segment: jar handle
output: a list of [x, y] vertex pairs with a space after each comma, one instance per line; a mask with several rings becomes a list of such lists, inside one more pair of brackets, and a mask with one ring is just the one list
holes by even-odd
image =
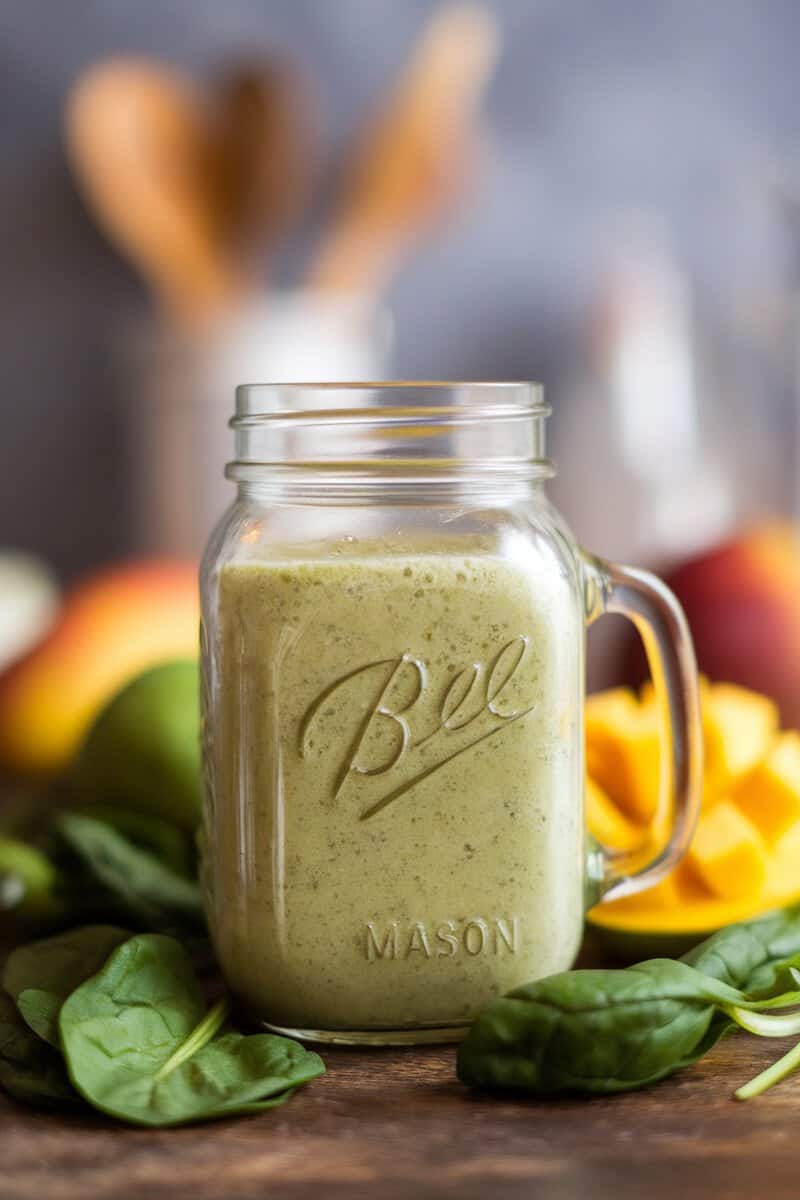
[[[634, 623], [644, 643], [656, 695], [658, 711], [670, 719], [662, 721], [661, 736], [662, 748], [658, 805], [649, 837], [643, 846], [628, 851], [613, 851], [603, 846], [589, 855], [588, 873], [595, 892], [590, 902], [613, 900], [649, 888], [669, 873], [686, 852], [694, 831], [702, 796], [703, 744], [697, 665], [687, 621], [678, 601], [665, 584], [650, 572], [606, 562], [582, 551], [587, 625], [604, 614], [621, 613]], [[672, 819], [666, 842], [651, 858], [653, 842]]]

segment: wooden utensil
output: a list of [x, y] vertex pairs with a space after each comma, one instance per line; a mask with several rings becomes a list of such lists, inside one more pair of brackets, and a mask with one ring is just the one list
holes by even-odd
[[249, 266], [251, 271], [259, 265], [264, 252], [302, 212], [310, 192], [315, 126], [307, 82], [296, 66], [272, 59], [240, 64], [223, 75], [215, 92], [213, 167], [217, 226], [220, 242]]
[[235, 301], [243, 286], [238, 271], [219, 249], [216, 237], [213, 190], [210, 184], [207, 128], [201, 99], [179, 71], [147, 59], [116, 58], [97, 64], [80, 77], [69, 96], [65, 122], [69, 157], [80, 185], [101, 226], [125, 254], [137, 265], [170, 315], [182, 325], [196, 325]]
[[477, 3], [454, 2], [437, 9], [425, 27], [407, 65], [382, 111], [355, 146], [338, 213], [309, 274], [312, 286], [370, 292], [381, 288], [409, 242], [435, 221], [459, 194], [475, 139], [475, 117], [500, 51], [498, 28], [489, 8]]

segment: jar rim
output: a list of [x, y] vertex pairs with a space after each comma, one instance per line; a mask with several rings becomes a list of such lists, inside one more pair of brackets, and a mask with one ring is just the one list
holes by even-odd
[[542, 385], [533, 381], [513, 380], [494, 381], [446, 380], [387, 380], [383, 381], [308, 381], [245, 383], [236, 388], [236, 414], [231, 423], [236, 428], [242, 420], [279, 419], [309, 420], [313, 418], [342, 419], [352, 412], [364, 420], [368, 414], [378, 418], [399, 417], [403, 411], [418, 419], [423, 416], [454, 420], [459, 417], [486, 420], [516, 416], [548, 416], [550, 410], [545, 403]]
[[425, 487], [496, 488], [511, 481], [528, 482], [546, 478], [554, 472], [545, 452], [544, 423], [549, 412], [540, 384], [517, 381], [488, 382], [413, 381], [246, 384], [236, 389], [236, 414], [229, 423], [235, 432], [235, 457], [226, 470], [232, 480], [284, 486], [291, 478], [308, 491], [316, 478], [328, 492], [360, 491], [378, 481], [385, 491], [390, 483], [402, 492]]

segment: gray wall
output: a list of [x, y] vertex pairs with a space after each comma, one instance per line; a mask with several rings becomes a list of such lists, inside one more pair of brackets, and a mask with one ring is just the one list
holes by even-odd
[[[781, 248], [761, 201], [747, 187], [763, 166], [795, 153], [800, 125], [800, 3], [788, 0], [494, 0], [508, 44], [488, 105], [495, 143], [480, 194], [441, 235], [411, 261], [390, 292], [398, 329], [394, 373], [400, 377], [537, 376], [557, 390], [585, 308], [591, 265], [609, 220], [620, 206], [652, 206], [666, 213], [679, 252], [711, 307], [739, 280], [770, 271]], [[71, 80], [96, 57], [115, 51], [151, 52], [204, 71], [242, 50], [285, 48], [304, 59], [317, 75], [326, 115], [325, 148], [330, 162], [408, 48], [430, 2], [426, 0], [3, 0], [0, 4], [0, 86], [3, 153], [0, 157], [0, 404], [0, 543], [31, 547], [49, 556], [66, 576], [124, 551], [122, 449], [118, 407], [122, 369], [114, 348], [115, 330], [147, 304], [138, 281], [97, 233], [71, 186], [60, 143], [59, 112]], [[310, 227], [288, 248], [282, 269], [287, 281], [306, 250]]]

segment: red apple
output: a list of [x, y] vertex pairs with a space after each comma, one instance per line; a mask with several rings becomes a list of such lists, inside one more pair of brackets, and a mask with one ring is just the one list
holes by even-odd
[[779, 704], [784, 725], [800, 726], [800, 531], [796, 526], [776, 521], [752, 527], [735, 538], [683, 564], [666, 579], [686, 611], [695, 643], [700, 669], [712, 680], [735, 682], [773, 697]]
[[53, 773], [68, 765], [95, 716], [109, 697], [143, 668], [165, 659], [196, 654], [198, 639], [198, 597], [196, 564], [166, 560], [142, 560], [111, 567], [91, 576], [68, 592], [61, 613], [46, 638], [0, 677], [0, 766], [23, 773]]

